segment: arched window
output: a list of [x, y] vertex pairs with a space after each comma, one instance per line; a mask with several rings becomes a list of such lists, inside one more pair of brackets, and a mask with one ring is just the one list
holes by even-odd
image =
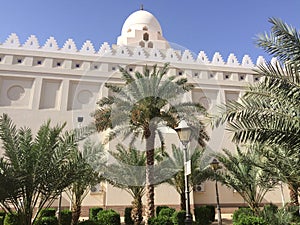
[[143, 38], [144, 41], [148, 41], [149, 39], [149, 34], [148, 33], [144, 33]]
[[139, 44], [141, 47], [145, 47], [145, 45], [144, 41], [140, 41]]
[[153, 48], [153, 43], [151, 42], [148, 43], [148, 48]]
[[144, 26], [143, 29], [144, 31], [148, 31], [148, 30], [147, 26]]

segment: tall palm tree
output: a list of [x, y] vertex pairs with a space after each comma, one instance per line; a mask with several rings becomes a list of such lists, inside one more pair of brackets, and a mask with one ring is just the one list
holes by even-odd
[[[185, 102], [181, 103], [180, 97], [185, 93], [191, 90], [193, 86], [188, 84], [186, 78], [175, 76], [167, 76], [169, 65], [165, 64], [162, 68], [158, 69], [156, 65], [151, 68], [146, 66], [143, 74], [135, 71], [134, 75], [128, 72], [125, 68], [120, 68], [122, 80], [125, 82], [124, 86], [119, 86], [111, 84], [106, 84], [106, 87], [114, 94], [103, 98], [98, 102], [99, 108], [94, 114], [96, 127], [99, 132], [110, 129], [108, 140], [115, 138], [117, 136], [125, 138], [131, 138], [131, 145], [138, 138], [145, 140], [146, 148], [146, 222], [149, 218], [154, 216], [154, 164], [154, 153], [155, 139], [157, 134], [161, 139], [163, 137], [161, 132], [158, 128], [161, 126], [166, 126], [174, 128], [180, 120], [184, 118], [193, 129], [193, 136], [203, 145], [207, 137], [199, 117], [206, 111], [200, 104], [195, 104], [191, 102]], [[163, 139], [160, 140], [163, 148]]]
[[[73, 163], [80, 167], [83, 172], [84, 170], [84, 175], [77, 178], [69, 187], [66, 192], [67, 196], [68, 196], [72, 204], [72, 220], [71, 225], [78, 225], [81, 212], [81, 208], [82, 202], [89, 192], [89, 188], [99, 183], [102, 179], [98, 169], [101, 165], [100, 164], [104, 163], [104, 149], [102, 145], [96, 145], [94, 142], [93, 144], [89, 138], [84, 142], [82, 151], [78, 150], [74, 155], [72, 159]], [[97, 161], [97, 164], [94, 162]]]
[[273, 188], [277, 184], [274, 181], [272, 174], [264, 171], [259, 167], [255, 165], [262, 160], [261, 155], [258, 151], [254, 151], [251, 149], [245, 152], [241, 151], [241, 149], [237, 147], [237, 150], [235, 154], [232, 153], [228, 150], [224, 149], [223, 152], [216, 155], [217, 159], [221, 162], [223, 169], [218, 176], [220, 181], [227, 186], [232, 188], [239, 193], [248, 204], [251, 209], [255, 212], [259, 212], [259, 206], [264, 197], [267, 192]]
[[[172, 155], [168, 157], [170, 165], [164, 168], [172, 168], [177, 170], [171, 178], [166, 181], [174, 187], [180, 196], [180, 204], [181, 210], [186, 210], [185, 197], [185, 192], [184, 169], [184, 158], [183, 151], [179, 148], [172, 144]], [[197, 148], [188, 157], [191, 161], [191, 173], [189, 181], [191, 187], [201, 184], [209, 178], [213, 176], [212, 172], [207, 166], [209, 163], [204, 154], [204, 150]]]
[[[299, 155], [300, 139], [300, 70], [300, 34], [296, 29], [286, 24], [279, 19], [271, 18], [270, 21], [272, 25], [271, 33], [258, 36], [257, 45], [261, 47], [269, 53], [278, 58], [278, 63], [268, 63], [258, 66], [257, 73], [263, 77], [262, 81], [249, 87], [244, 96], [238, 101], [229, 103], [221, 109], [221, 113], [214, 122], [218, 125], [221, 122], [226, 122], [228, 129], [234, 133], [234, 140], [238, 142], [257, 142], [271, 146], [275, 149], [284, 149], [292, 162], [294, 156]], [[298, 180], [289, 186], [297, 190], [299, 185], [300, 176]], [[292, 202], [298, 202], [296, 193], [291, 192], [291, 198]], [[295, 167], [295, 172], [300, 170]], [[287, 153], [292, 151], [293, 154]]]
[[0, 136], [4, 152], [4, 156], [0, 158], [0, 204], [2, 208], [11, 213], [16, 211], [20, 220], [18, 224], [25, 225], [30, 225], [34, 223], [40, 210], [44, 207], [49, 207], [65, 188], [67, 188], [74, 180], [83, 175], [83, 170], [71, 161], [77, 147], [75, 140], [73, 135], [67, 132], [63, 135], [64, 124], [51, 127], [49, 121], [42, 125], [34, 138], [31, 129], [26, 127], [17, 129], [16, 125], [12, 121], [5, 113], [0, 118]]

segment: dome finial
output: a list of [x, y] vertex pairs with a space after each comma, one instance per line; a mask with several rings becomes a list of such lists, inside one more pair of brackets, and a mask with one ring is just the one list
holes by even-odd
[[144, 10], [144, 8], [143, 4], [141, 4], [140, 9], [140, 10]]

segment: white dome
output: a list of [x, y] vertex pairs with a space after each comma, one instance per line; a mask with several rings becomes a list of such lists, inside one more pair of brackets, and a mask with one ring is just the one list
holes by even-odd
[[162, 32], [161, 27], [157, 19], [150, 13], [144, 10], [140, 10], [131, 14], [126, 20], [122, 28], [122, 35], [126, 35], [126, 33], [135, 30], [145, 30], [145, 28], [149, 30], [149, 31], [153, 31], [158, 32], [162, 35]]

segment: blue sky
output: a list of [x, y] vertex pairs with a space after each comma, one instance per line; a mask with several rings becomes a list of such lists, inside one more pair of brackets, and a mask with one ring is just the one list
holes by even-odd
[[91, 40], [97, 50], [105, 42], [115, 44], [126, 18], [143, 4], [145, 9], [155, 15], [162, 27], [164, 37], [169, 41], [190, 50], [196, 54], [203, 49], [210, 59], [216, 51], [220, 52], [225, 61], [230, 53], [234, 53], [240, 62], [244, 54], [250, 55], [254, 62], [259, 55], [267, 56], [263, 51], [255, 46], [254, 42], [256, 34], [271, 30], [268, 17], [278, 17], [300, 30], [300, 0], [199, 0], [163, 0], [159, 1], [149, 0], [53, 0], [46, 1], [35, 0], [2, 0], [0, 6], [0, 18], [1, 22], [0, 43], [4, 42], [10, 33], [16, 33], [23, 44], [31, 34], [36, 35], [42, 46], [48, 37], [54, 36], [61, 48], [68, 38], [72, 38], [80, 49], [85, 40]]

